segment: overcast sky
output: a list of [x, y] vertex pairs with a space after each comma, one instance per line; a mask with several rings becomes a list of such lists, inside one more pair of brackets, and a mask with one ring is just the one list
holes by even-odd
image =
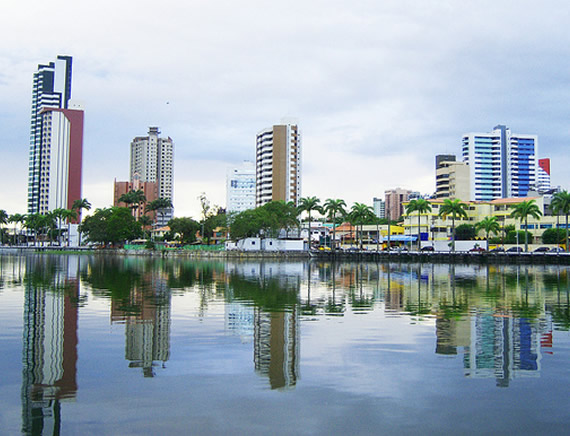
[[198, 195], [204, 191], [213, 203], [225, 206], [225, 168], [254, 158], [256, 133], [288, 116], [297, 118], [303, 135], [302, 195], [372, 203], [372, 198], [397, 185], [426, 193], [434, 192], [434, 156], [439, 153], [459, 153], [463, 132], [488, 132], [497, 124], [507, 124], [514, 132], [539, 135], [539, 156], [552, 158], [552, 183], [570, 189], [569, 125], [570, 117], [570, 3], [566, 0], [555, 1], [497, 0], [459, 1], [385, 0], [381, 1], [293, 0], [286, 2], [254, 1], [130, 1], [4, 0], [0, 17], [0, 120], [1, 181], [0, 207], [9, 213], [26, 212], [32, 76], [38, 64], [53, 61], [59, 53], [73, 56], [72, 98], [84, 104], [86, 117], [83, 170], [83, 195], [97, 208], [111, 205], [114, 179], [128, 180], [130, 141], [155, 126], [175, 141], [174, 215], [198, 217]]

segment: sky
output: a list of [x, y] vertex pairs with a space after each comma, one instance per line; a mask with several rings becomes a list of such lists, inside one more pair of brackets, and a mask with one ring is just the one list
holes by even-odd
[[461, 136], [469, 132], [489, 132], [498, 124], [508, 125], [513, 132], [539, 135], [539, 157], [551, 157], [552, 183], [569, 190], [570, 100], [570, 5], [567, 1], [481, 0], [475, 2], [404, 0], [367, 1], [312, 0], [277, 2], [256, 0], [228, 1], [133, 1], [4, 0], [0, 17], [0, 181], [0, 207], [10, 214], [26, 212], [32, 78], [38, 64], [53, 61], [58, 54], [73, 56], [72, 97], [85, 107], [83, 194], [97, 209], [113, 204], [113, 180], [128, 180], [130, 140], [147, 134], [149, 126], [159, 126], [163, 136], [171, 136], [175, 145], [174, 186], [175, 215], [199, 218], [199, 195], [204, 191], [213, 205], [225, 206], [225, 176], [227, 168], [255, 158], [255, 133], [288, 117], [297, 118], [302, 134], [302, 196], [344, 199], [349, 206], [356, 201], [372, 205], [372, 197], [383, 197], [386, 189], [401, 187], [431, 194], [435, 189], [434, 155], [442, 153], [460, 154]]

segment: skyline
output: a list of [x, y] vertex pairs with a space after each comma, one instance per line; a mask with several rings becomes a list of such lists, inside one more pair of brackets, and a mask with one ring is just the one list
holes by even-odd
[[[73, 56], [74, 67], [72, 99], [82, 102], [85, 109], [83, 196], [97, 208], [113, 204], [113, 179], [127, 180], [131, 138], [145, 134], [149, 126], [157, 126], [175, 142], [174, 205], [176, 216], [199, 216], [199, 194], [205, 191], [212, 203], [225, 207], [225, 176], [227, 168], [255, 158], [255, 133], [287, 116], [297, 117], [303, 138], [303, 196], [332, 197], [369, 204], [388, 189], [399, 187], [427, 193], [435, 192], [434, 155], [452, 153], [460, 157], [462, 134], [487, 131], [502, 123], [514, 131], [538, 136], [540, 156], [552, 158], [552, 186], [570, 187], [570, 175], [562, 169], [570, 165], [563, 148], [570, 143], [567, 75], [570, 70], [570, 35], [565, 31], [564, 12], [570, 8], [566, 2], [549, 2], [548, 7], [530, 2], [479, 2], [474, 6], [440, 2], [436, 7], [418, 2], [361, 2], [347, 6], [340, 2], [292, 2], [287, 9], [254, 1], [236, 5], [230, 2], [178, 4], [169, 0], [160, 11], [146, 0], [134, 11], [129, 4], [103, 1], [94, 6], [55, 0], [48, 6], [36, 1], [37, 6], [12, 4], [0, 34], [8, 44], [0, 50], [0, 93], [3, 103], [0, 115], [3, 187], [0, 207], [11, 213], [26, 212], [30, 109], [33, 71], [59, 54]], [[151, 33], [143, 22], [154, 22]], [[41, 25], [50, 21], [49, 33]]]

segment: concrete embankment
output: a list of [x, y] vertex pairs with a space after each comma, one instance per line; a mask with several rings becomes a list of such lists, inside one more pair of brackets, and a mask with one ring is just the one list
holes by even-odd
[[284, 252], [248, 251], [170, 250], [165, 251], [149, 250], [101, 249], [56, 247], [0, 247], [0, 254], [19, 254], [34, 253], [106, 255], [137, 256], [165, 258], [214, 259], [245, 260], [249, 259], [278, 260], [298, 260], [313, 259], [325, 261], [346, 261], [350, 262], [359, 261], [410, 263], [450, 263], [473, 264], [541, 264], [570, 265], [570, 254], [566, 253], [492, 253], [484, 252], [480, 253], [462, 252], [378, 252], [372, 251], [336, 252], [308, 251]]

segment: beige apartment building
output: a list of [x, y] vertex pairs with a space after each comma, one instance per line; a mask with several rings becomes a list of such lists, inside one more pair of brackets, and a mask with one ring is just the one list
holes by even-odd
[[387, 190], [385, 192], [385, 217], [393, 221], [397, 221], [404, 213], [404, 203], [408, 202], [410, 195], [413, 191], [404, 189], [398, 187], [398, 188]]
[[436, 199], [442, 199], [446, 198], [455, 199], [459, 199], [463, 201], [466, 201], [470, 199], [470, 173], [468, 165], [464, 162], [452, 161], [445, 161], [439, 162], [436, 171]]
[[285, 122], [260, 131], [257, 135], [256, 140], [256, 208], [269, 202], [280, 200], [288, 202], [292, 201], [297, 205], [301, 195], [301, 136], [297, 123]]

